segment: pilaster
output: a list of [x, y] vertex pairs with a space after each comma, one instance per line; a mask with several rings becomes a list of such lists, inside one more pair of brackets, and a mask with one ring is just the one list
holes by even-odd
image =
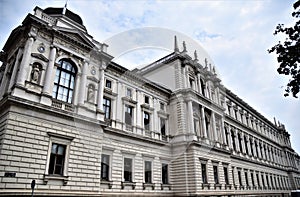
[[34, 38], [33, 37], [29, 37], [28, 40], [27, 40], [24, 48], [22, 61], [21, 61], [18, 75], [17, 80], [17, 85], [19, 85], [23, 87], [25, 86], [25, 80], [27, 79], [29, 68], [30, 55], [31, 55], [32, 46], [34, 42]]
[[46, 70], [46, 72], [43, 84], [43, 88], [42, 92], [41, 103], [48, 105], [51, 105], [51, 93], [52, 95], [51, 89], [51, 85], [53, 82], [52, 78], [54, 67], [56, 55], [57, 50], [56, 48], [52, 46], [50, 50], [49, 61]]
[[78, 99], [78, 103], [79, 105], [83, 105], [84, 104], [84, 100], [86, 96], [86, 84], [87, 86], [86, 81], [87, 77], [88, 63], [89, 65], [88, 61], [85, 60], [83, 66], [82, 71], [81, 78], [80, 82], [81, 81], [79, 89]]

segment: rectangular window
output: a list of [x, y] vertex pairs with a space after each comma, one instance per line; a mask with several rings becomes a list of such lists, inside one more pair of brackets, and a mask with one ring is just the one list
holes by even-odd
[[160, 118], [160, 128], [161, 134], [162, 136], [166, 136], [166, 132], [165, 119], [161, 118]]
[[168, 164], [164, 164], [163, 162], [162, 167], [162, 183], [164, 184], [168, 184], [169, 183], [168, 180]]
[[248, 173], [246, 172], [244, 172], [245, 176], [246, 186], [249, 186], [248, 177]]
[[63, 175], [63, 169], [64, 169], [66, 146], [64, 145], [53, 143], [51, 149], [50, 161], [49, 165], [49, 169], [48, 173], [54, 175]]
[[266, 175], [266, 179], [267, 187], [271, 186], [269, 184], [269, 179], [268, 175]]
[[249, 155], [248, 146], [248, 141], [246, 136], [244, 136], [245, 150], [247, 155]]
[[126, 96], [132, 98], [132, 90], [129, 88], [127, 88], [126, 91]]
[[130, 105], [125, 105], [125, 123], [128, 125], [132, 125], [133, 110], [133, 107], [129, 106]]
[[109, 176], [110, 160], [110, 156], [105, 154], [102, 154], [101, 157], [101, 180], [104, 180], [109, 181]]
[[225, 184], [229, 184], [228, 173], [228, 168], [226, 167], [223, 168], [224, 174]]
[[145, 183], [152, 183], [152, 162], [150, 161], [145, 161], [144, 166], [144, 173]]
[[241, 171], [238, 171], [238, 175], [239, 185], [242, 186], [241, 173]]
[[261, 176], [262, 182], [262, 186], [265, 187], [265, 183], [263, 173]]
[[150, 130], [150, 114], [148, 112], [144, 112], [144, 129], [146, 130]]
[[233, 183], [235, 186], [235, 181], [234, 168], [232, 168], [232, 177]]
[[252, 186], [255, 186], [254, 180], [254, 176], [252, 172], [251, 174], [251, 178]]
[[259, 175], [260, 174], [256, 174], [257, 184], [259, 186], [260, 186]]
[[105, 86], [107, 88], [111, 89], [112, 82], [110, 80], [106, 79]]
[[219, 183], [218, 170], [218, 166], [213, 166], [214, 180], [215, 184], [218, 184]]
[[149, 104], [149, 96], [145, 96], [144, 99], [146, 100], [144, 100], [146, 104]]
[[123, 177], [125, 182], [132, 182], [132, 159], [130, 158], [124, 158], [124, 177]]
[[164, 103], [160, 103], [160, 110], [164, 111], [165, 110], [165, 106]]
[[232, 142], [233, 150], [236, 151], [236, 146], [235, 139], [235, 135], [233, 130], [231, 130], [231, 134]]
[[201, 167], [202, 177], [202, 181], [205, 185], [207, 182], [207, 177], [206, 168], [206, 164], [202, 163], [201, 162]]
[[105, 119], [110, 119], [111, 117], [111, 100], [107, 98], [103, 98], [103, 107]]

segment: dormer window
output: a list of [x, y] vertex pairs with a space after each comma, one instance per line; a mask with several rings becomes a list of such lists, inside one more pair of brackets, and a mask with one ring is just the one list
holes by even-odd
[[165, 106], [164, 103], [160, 103], [160, 110], [164, 111], [165, 110]]
[[72, 103], [73, 94], [75, 85], [75, 79], [77, 71], [76, 70], [75, 66], [70, 61], [66, 59], [63, 59], [59, 61], [59, 66], [57, 67], [56, 74], [54, 82], [53, 92], [52, 97], [58, 100], [64, 101], [65, 102]]
[[145, 96], [144, 98], [145, 100], [145, 104], [149, 104], [149, 96]]
[[144, 129], [146, 130], [150, 130], [150, 114], [148, 112], [144, 112]]
[[126, 96], [132, 98], [132, 89], [128, 88], [127, 88], [126, 92]]
[[107, 88], [111, 89], [112, 85], [112, 84], [111, 80], [106, 79], [105, 86]]

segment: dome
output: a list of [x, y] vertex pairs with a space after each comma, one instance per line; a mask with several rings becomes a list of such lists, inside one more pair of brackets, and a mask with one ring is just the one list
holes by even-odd
[[[74, 13], [67, 9], [66, 8], [65, 16], [72, 20], [73, 21], [83, 26], [83, 22], [80, 16]], [[51, 16], [56, 15], [62, 15], [63, 13], [64, 8], [55, 8], [49, 7], [44, 10], [44, 14], [45, 13]]]

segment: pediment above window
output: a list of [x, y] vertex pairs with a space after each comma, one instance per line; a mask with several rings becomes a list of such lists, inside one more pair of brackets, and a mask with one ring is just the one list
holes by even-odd
[[32, 53], [31, 56], [41, 60], [45, 62], [46, 62], [50, 61], [42, 54], [36, 53]]
[[81, 32], [77, 30], [68, 29], [64, 28], [62, 28], [58, 30], [59, 33], [64, 36], [67, 37], [72, 40], [80, 44], [82, 44], [90, 48], [93, 48], [95, 45]]

